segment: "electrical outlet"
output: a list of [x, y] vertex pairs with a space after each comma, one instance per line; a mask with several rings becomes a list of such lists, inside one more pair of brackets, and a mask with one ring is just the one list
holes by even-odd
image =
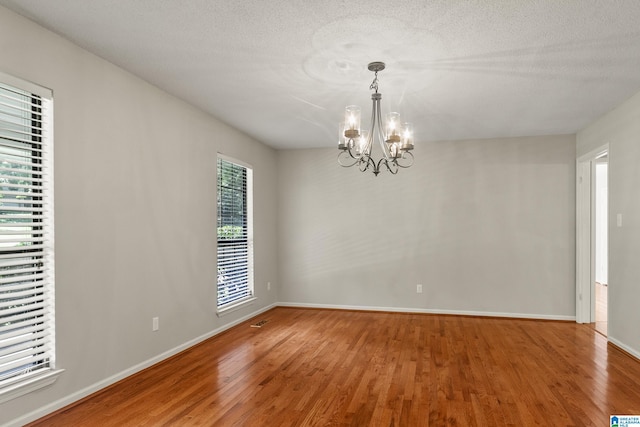
[[152, 331], [158, 331], [159, 329], [159, 317], [153, 317], [152, 320]]
[[417, 284], [416, 292], [418, 293], [422, 293], [423, 292], [423, 288], [422, 284]]

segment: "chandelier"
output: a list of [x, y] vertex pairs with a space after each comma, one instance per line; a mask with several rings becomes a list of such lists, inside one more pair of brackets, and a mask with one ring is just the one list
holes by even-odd
[[[371, 131], [361, 129], [361, 108], [354, 105], [346, 106], [344, 122], [340, 122], [338, 147], [340, 151], [337, 162], [344, 167], [358, 166], [361, 172], [371, 169], [375, 176], [379, 174], [383, 165], [391, 174], [397, 174], [400, 168], [408, 168], [413, 164], [414, 156], [410, 151], [414, 148], [413, 139], [413, 126], [409, 123], [401, 123], [399, 113], [393, 112], [387, 114], [384, 129], [382, 124], [380, 103], [382, 94], [378, 92], [378, 72], [385, 69], [385, 64], [381, 62], [373, 62], [368, 65], [368, 69], [376, 74], [370, 86], [370, 90], [374, 91], [371, 96], [372, 102]], [[376, 161], [372, 155], [372, 150], [377, 141], [382, 152], [382, 156]]]

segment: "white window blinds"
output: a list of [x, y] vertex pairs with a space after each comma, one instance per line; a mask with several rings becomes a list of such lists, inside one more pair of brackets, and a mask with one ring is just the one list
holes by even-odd
[[253, 296], [252, 235], [251, 212], [251, 169], [244, 166], [219, 157], [217, 164], [217, 205], [218, 209], [217, 220], [217, 265], [218, 269], [217, 284], [217, 305], [219, 309], [246, 299]]
[[21, 383], [53, 369], [54, 360], [54, 322], [53, 191], [52, 102], [50, 92], [41, 88], [38, 94], [6, 84], [4, 75], [0, 75], [0, 394]]

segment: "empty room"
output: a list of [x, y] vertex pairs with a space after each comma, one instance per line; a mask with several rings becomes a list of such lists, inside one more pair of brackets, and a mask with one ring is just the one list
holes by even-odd
[[633, 0], [342, 1], [96, 0], [0, 0], [0, 426], [431, 426], [640, 425], [640, 2]]

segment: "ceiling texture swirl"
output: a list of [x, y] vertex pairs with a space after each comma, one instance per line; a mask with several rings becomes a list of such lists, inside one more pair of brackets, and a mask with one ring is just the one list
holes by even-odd
[[640, 90], [640, 2], [636, 0], [431, 0], [320, 0], [234, 0], [0, 0], [0, 4], [34, 21], [78, 45], [207, 112], [264, 143], [278, 149], [288, 149], [337, 146], [338, 124], [348, 103], [363, 106], [363, 127], [368, 125], [371, 74], [366, 65], [373, 61], [386, 62], [386, 69], [379, 74], [383, 112], [398, 111], [415, 126], [416, 146], [422, 141], [458, 140], [574, 133]]

